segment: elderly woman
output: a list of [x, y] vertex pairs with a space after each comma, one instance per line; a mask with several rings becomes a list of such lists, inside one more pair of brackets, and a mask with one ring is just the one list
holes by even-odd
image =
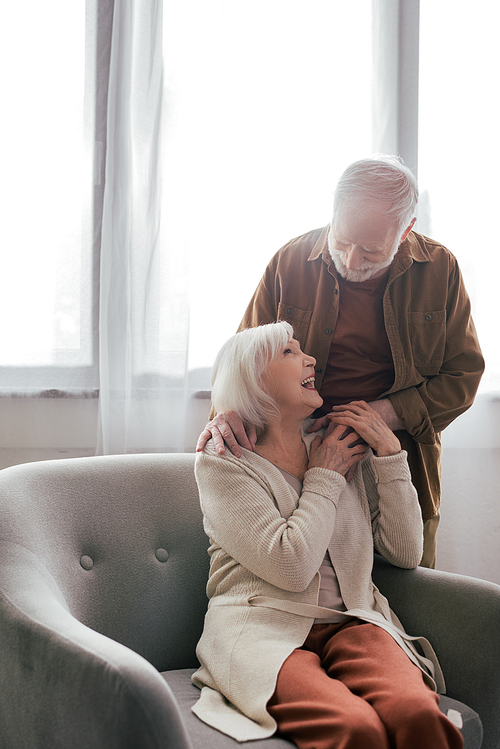
[[[255, 451], [242, 450], [240, 459], [228, 451], [220, 456], [211, 440], [197, 457], [196, 472], [206, 532], [210, 539], [209, 606], [197, 651], [200, 667], [192, 678], [202, 694], [193, 709], [200, 719], [240, 741], [262, 739], [278, 731], [304, 749], [420, 749], [424, 747], [458, 749], [464, 745], [459, 731], [440, 711], [437, 689], [442, 686], [442, 676], [430, 644], [420, 638], [426, 657], [421, 656], [371, 579], [373, 548], [397, 567], [417, 567], [422, 553], [422, 521], [416, 493], [411, 483], [406, 457], [395, 435], [364, 401], [336, 408], [335, 420], [322, 436], [307, 434], [307, 419], [323, 402], [314, 386], [314, 359], [302, 352], [289, 323], [282, 322], [242, 331], [227, 342], [216, 359], [213, 376], [213, 405], [218, 412], [232, 410], [258, 431]], [[347, 483], [345, 475], [354, 468], [353, 480]]]

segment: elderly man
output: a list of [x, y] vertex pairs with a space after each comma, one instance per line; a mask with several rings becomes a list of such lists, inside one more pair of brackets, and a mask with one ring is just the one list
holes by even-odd
[[[418, 193], [415, 177], [397, 157], [383, 156], [354, 162], [342, 174], [335, 192], [333, 219], [329, 226], [312, 231], [287, 243], [271, 260], [246, 311], [240, 328], [251, 327], [281, 319], [291, 323], [303, 351], [317, 359], [316, 384], [324, 403], [317, 429], [329, 418], [324, 414], [349, 401], [365, 400], [380, 413], [405, 448], [425, 521], [423, 566], [434, 566], [440, 501], [441, 431], [471, 406], [484, 368], [484, 364], [470, 312], [470, 304], [456, 258], [443, 246], [412, 230]], [[252, 450], [256, 436], [247, 432], [230, 415], [218, 415], [200, 435], [199, 450], [211, 434], [218, 449], [224, 451], [224, 442], [238, 455], [238, 444]]]

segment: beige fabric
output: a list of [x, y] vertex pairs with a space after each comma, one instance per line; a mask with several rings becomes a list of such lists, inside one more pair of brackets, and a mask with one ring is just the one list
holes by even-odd
[[[416, 663], [420, 662], [385, 599], [371, 582], [373, 546], [396, 566], [411, 568], [418, 565], [422, 552], [422, 521], [416, 493], [411, 481], [405, 453], [379, 459], [371, 455], [360, 464], [350, 485], [339, 474], [317, 467], [306, 472], [300, 499], [276, 467], [260, 456], [244, 450], [240, 460], [228, 452], [219, 457], [210, 442], [196, 461], [196, 473], [206, 532], [210, 539], [211, 568], [207, 591], [210, 600], [203, 634], [196, 650], [201, 666], [192, 679], [203, 691], [194, 711], [202, 720], [241, 741], [270, 736], [277, 726], [265, 708], [273, 692], [279, 669], [292, 650], [303, 643], [316, 617], [330, 612], [318, 608], [319, 568], [326, 550], [330, 552], [345, 603], [351, 615], [361, 617], [387, 629]], [[314, 436], [309, 435], [303, 439], [308, 446]]]

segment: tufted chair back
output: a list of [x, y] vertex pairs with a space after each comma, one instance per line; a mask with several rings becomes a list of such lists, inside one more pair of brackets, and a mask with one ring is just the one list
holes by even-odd
[[195, 647], [202, 630], [207, 601], [204, 593], [208, 572], [207, 538], [204, 534], [196, 484], [193, 473], [194, 455], [153, 455], [115, 456], [36, 463], [6, 469], [0, 473], [0, 537], [10, 559], [29, 558], [29, 569], [33, 569], [33, 554], [41, 576], [52, 576], [61, 593], [61, 601], [79, 621], [140, 653], [160, 671], [196, 667]]

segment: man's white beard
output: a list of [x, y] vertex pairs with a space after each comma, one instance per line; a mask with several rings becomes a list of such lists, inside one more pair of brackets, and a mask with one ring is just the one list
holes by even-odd
[[396, 246], [393, 253], [386, 259], [378, 263], [371, 263], [367, 261], [363, 262], [356, 270], [351, 270], [347, 268], [342, 259], [343, 253], [338, 251], [333, 248], [333, 241], [329, 232], [328, 239], [328, 243], [329, 251], [337, 271], [345, 280], [356, 283], [361, 283], [371, 278], [381, 270], [386, 269], [392, 262], [399, 247]]
[[373, 277], [376, 273], [390, 265], [396, 253], [395, 253], [387, 259], [378, 263], [363, 262], [356, 270], [351, 270], [346, 267], [341, 258], [342, 254], [335, 250], [329, 250], [338, 273], [346, 280], [351, 282], [358, 283], [363, 282]]

